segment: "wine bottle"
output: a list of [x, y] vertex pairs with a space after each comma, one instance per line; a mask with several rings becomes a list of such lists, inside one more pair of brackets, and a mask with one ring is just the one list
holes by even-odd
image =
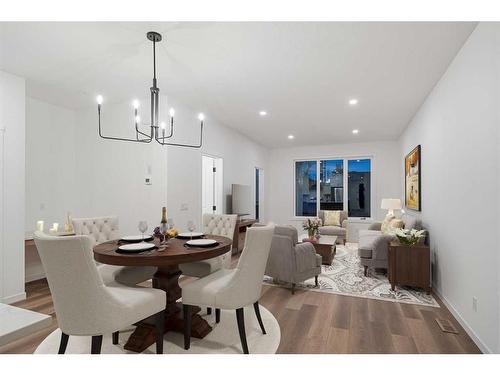
[[167, 214], [166, 207], [162, 207], [162, 215], [161, 224], [160, 226], [162, 234], [163, 234], [168, 230], [167, 219]]

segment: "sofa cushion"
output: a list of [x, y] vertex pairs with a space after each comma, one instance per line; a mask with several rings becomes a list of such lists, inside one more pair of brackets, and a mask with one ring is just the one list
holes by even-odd
[[323, 225], [328, 226], [341, 226], [340, 216], [341, 212], [342, 211], [331, 211], [325, 210], [324, 213], [324, 221]]
[[336, 226], [323, 226], [319, 228], [319, 233], [322, 235], [341, 236], [345, 237], [347, 231], [346, 228], [344, 228]]

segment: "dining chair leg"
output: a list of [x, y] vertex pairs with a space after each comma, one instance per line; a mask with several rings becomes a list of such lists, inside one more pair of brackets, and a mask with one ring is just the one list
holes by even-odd
[[163, 340], [165, 324], [165, 311], [163, 310], [156, 314], [155, 320], [157, 321], [155, 322], [156, 328], [156, 350], [157, 354], [163, 354]]
[[70, 336], [62, 332], [61, 335], [60, 345], [59, 347], [58, 354], [64, 354], [66, 350], [68, 342], [69, 337]]
[[295, 293], [295, 288], [296, 284], [294, 283], [292, 283], [291, 290], [292, 295], [296, 294]]
[[102, 340], [103, 336], [101, 335], [97, 335], [99, 336], [92, 336], [91, 347], [91, 354], [100, 354], [101, 352]]
[[215, 309], [216, 323], [219, 323], [220, 321], [220, 316], [221, 312], [219, 308], [217, 308]]
[[118, 345], [119, 339], [119, 331], [117, 331], [112, 333], [112, 341], [113, 345]]
[[258, 301], [254, 303], [254, 308], [256, 316], [262, 332], [264, 334], [266, 334], [266, 331], [261, 317], [259, 305]]
[[207, 307], [206, 311], [207, 313], [207, 315], [211, 315], [212, 311], [212, 308], [211, 307]]
[[184, 328], [184, 347], [187, 351], [190, 347], [191, 327], [192, 307], [191, 305], [190, 305], [183, 305]]
[[236, 314], [238, 327], [240, 338], [241, 343], [244, 355], [245, 354], [249, 354], [247, 343], [246, 336], [244, 321], [244, 312], [243, 308], [238, 308], [240, 309], [236, 309]]

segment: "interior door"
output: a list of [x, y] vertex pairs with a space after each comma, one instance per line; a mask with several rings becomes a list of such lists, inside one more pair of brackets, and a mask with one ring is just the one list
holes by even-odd
[[223, 159], [204, 155], [202, 157], [202, 213], [209, 213], [220, 214], [223, 212], [222, 207], [222, 160]]

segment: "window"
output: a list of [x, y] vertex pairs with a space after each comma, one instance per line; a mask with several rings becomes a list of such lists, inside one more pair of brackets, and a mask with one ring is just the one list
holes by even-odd
[[348, 217], [370, 217], [370, 191], [371, 186], [370, 182], [371, 178], [371, 159], [357, 159], [348, 161]]
[[343, 210], [343, 160], [320, 160], [320, 210]]
[[295, 164], [295, 208], [296, 216], [317, 216], [317, 165], [316, 161], [297, 161]]
[[303, 160], [295, 162], [295, 216], [301, 217], [318, 216], [318, 210], [347, 210], [349, 217], [371, 217], [371, 158], [361, 159], [337, 159], [315, 160]]

